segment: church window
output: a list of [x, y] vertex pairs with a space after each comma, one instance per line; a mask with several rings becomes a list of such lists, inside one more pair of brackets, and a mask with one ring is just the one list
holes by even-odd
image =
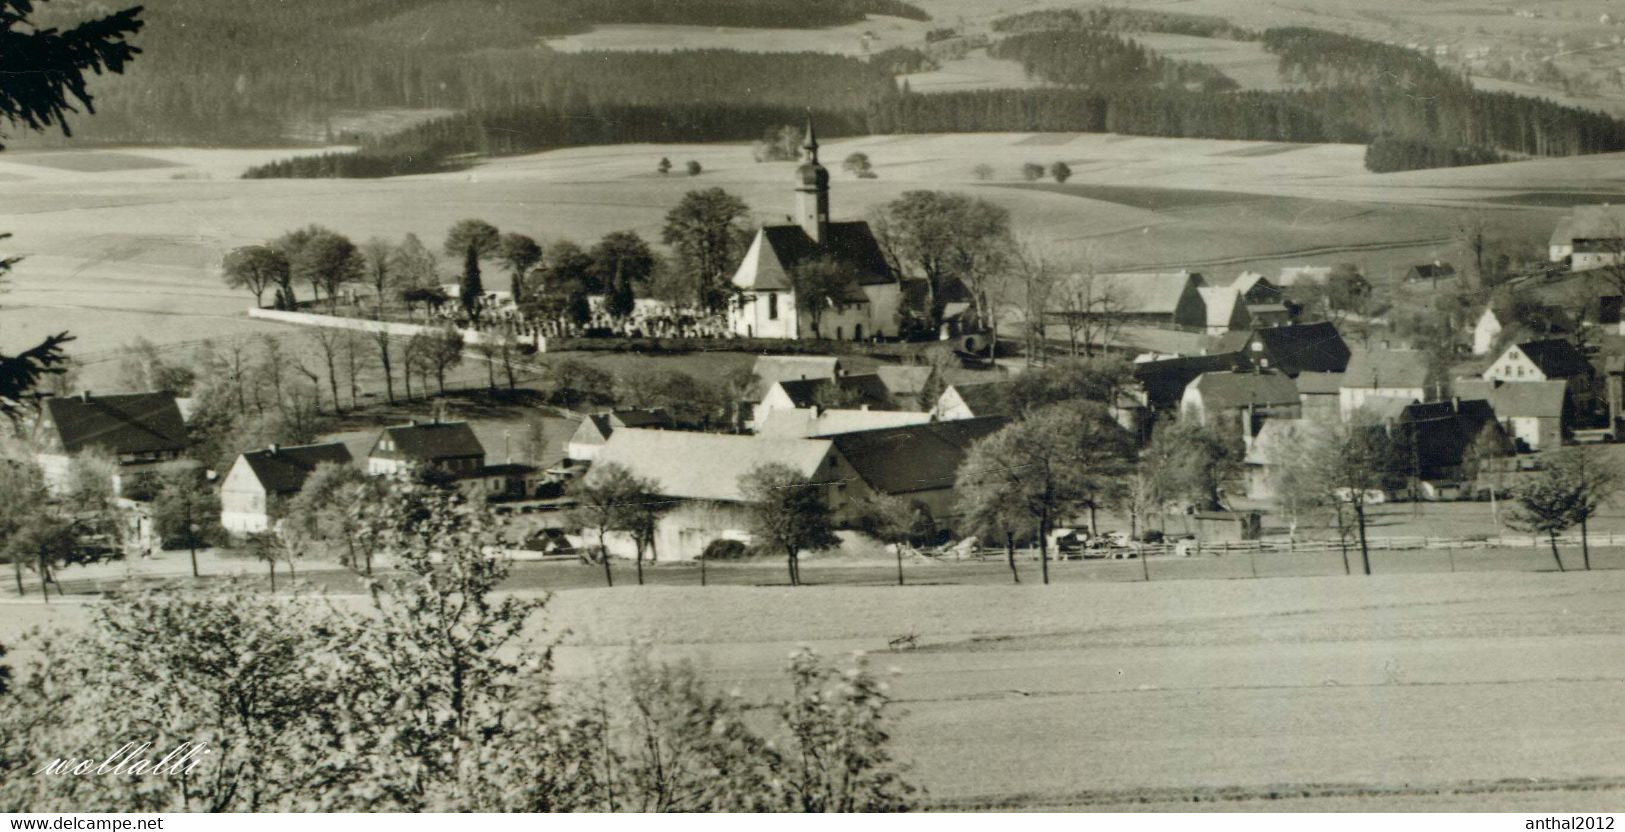
[[776, 293], [770, 293], [767, 295], [768, 307], [768, 316], [769, 320], [778, 320], [779, 314], [778, 297]]

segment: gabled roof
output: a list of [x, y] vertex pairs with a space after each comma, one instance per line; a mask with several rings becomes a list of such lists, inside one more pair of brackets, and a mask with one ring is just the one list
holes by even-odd
[[1456, 271], [1453, 265], [1449, 263], [1431, 263], [1413, 265], [1409, 271], [1411, 279], [1419, 280], [1442, 279], [1455, 276]]
[[1360, 350], [1354, 352], [1343, 375], [1343, 388], [1425, 388], [1430, 375], [1426, 355], [1418, 351], [1397, 350]]
[[809, 408], [818, 406], [821, 395], [833, 387], [847, 394], [855, 394], [859, 404], [866, 404], [876, 408], [888, 408], [892, 405], [889, 393], [877, 374], [853, 374], [831, 379], [788, 380], [779, 382], [778, 387], [783, 390], [796, 408]]
[[669, 413], [663, 409], [632, 409], [609, 411], [587, 415], [570, 439], [571, 443], [586, 444], [602, 444], [616, 429], [629, 427], [672, 428], [675, 424]]
[[[1170, 273], [1120, 273], [1095, 275], [1092, 290], [1096, 297], [1110, 297], [1117, 302], [1123, 314], [1173, 314], [1188, 289], [1205, 285], [1201, 275], [1184, 271]], [[1075, 274], [1072, 279], [1080, 280], [1085, 278]]]
[[1453, 383], [1457, 395], [1465, 399], [1482, 399], [1488, 401], [1498, 419], [1523, 418], [1562, 418], [1568, 393], [1567, 384], [1561, 380], [1530, 382], [1510, 382], [1470, 379], [1462, 379]]
[[1548, 246], [1571, 246], [1573, 242], [1573, 217], [1565, 216], [1558, 220], [1548, 242]]
[[1241, 299], [1240, 293], [1232, 287], [1199, 287], [1197, 290], [1204, 302], [1206, 318], [1206, 325], [1210, 328], [1221, 328], [1229, 329], [1238, 304]]
[[1264, 354], [1273, 362], [1271, 367], [1292, 376], [1308, 371], [1317, 372], [1344, 372], [1347, 368], [1350, 352], [1334, 325], [1330, 321], [1263, 328], [1253, 331], [1253, 341], [1262, 344]]
[[65, 453], [73, 453], [95, 446], [115, 455], [185, 451], [188, 443], [188, 433], [174, 394], [167, 392], [142, 393], [96, 396], [86, 394], [71, 397], [59, 396], [44, 399], [45, 419], [40, 428], [51, 431]]
[[1202, 375], [1190, 384], [1201, 396], [1204, 406], [1209, 409], [1232, 409], [1250, 406], [1257, 407], [1296, 405], [1300, 400], [1292, 379], [1280, 373], [1268, 372], [1213, 372]]
[[757, 425], [756, 434], [762, 436], [791, 437], [827, 437], [839, 434], [923, 424], [931, 421], [931, 414], [922, 412], [878, 410], [830, 409], [819, 412], [809, 409], [776, 409]]
[[1321, 372], [1305, 372], [1298, 375], [1294, 380], [1295, 385], [1300, 395], [1338, 395], [1342, 387], [1345, 374], [1341, 373]]
[[1174, 358], [1134, 363], [1132, 369], [1134, 377], [1146, 389], [1148, 405], [1155, 409], [1167, 409], [1177, 406], [1188, 384], [1203, 373], [1245, 370], [1251, 365], [1241, 352], [1227, 352], [1215, 354]]
[[1240, 274], [1233, 280], [1229, 287], [1233, 289], [1240, 295], [1244, 295], [1262, 282], [1266, 285], [1274, 287], [1265, 276], [1256, 272], [1248, 271]]
[[1582, 240], [1615, 239], [1625, 236], [1625, 206], [1601, 205], [1582, 205], [1574, 207], [1569, 224], [1569, 239], [1575, 241]]
[[240, 455], [267, 493], [283, 495], [294, 494], [301, 490], [306, 480], [319, 464], [328, 463], [343, 465], [349, 464], [354, 460], [343, 442], [286, 447], [274, 446], [266, 449], [248, 452]]
[[790, 273], [801, 263], [819, 257], [829, 257], [849, 267], [856, 282], [861, 285], [895, 284], [896, 279], [867, 222], [827, 223], [823, 241], [815, 242], [800, 225], [769, 225], [760, 229], [733, 277], [733, 285], [742, 289], [784, 291], [791, 290]]
[[1591, 366], [1584, 356], [1573, 343], [1563, 339], [1544, 339], [1517, 344], [1516, 348], [1522, 352], [1549, 378], [1566, 378], [1591, 373]]
[[1008, 422], [1002, 416], [959, 420], [842, 434], [832, 438], [835, 448], [865, 483], [877, 491], [893, 495], [951, 488], [964, 457], [973, 443], [1003, 427]]
[[934, 371], [931, 366], [911, 365], [881, 365], [876, 368], [875, 372], [894, 398], [915, 396], [926, 388]]
[[1357, 410], [1374, 422], [1379, 423], [1401, 419], [1406, 409], [1418, 401], [1413, 397], [1385, 396], [1369, 396], [1362, 400]]
[[[433, 422], [385, 427], [370, 451], [369, 456], [387, 459], [402, 459], [423, 462], [457, 458], [484, 457], [485, 450], [467, 422]], [[393, 441], [393, 447], [387, 450], [380, 447], [385, 437]]]
[[1405, 438], [1412, 443], [1411, 453], [1414, 465], [1420, 468], [1424, 478], [1442, 473], [1438, 469], [1462, 465], [1467, 450], [1486, 428], [1499, 435], [1504, 451], [1510, 451], [1505, 435], [1489, 402], [1482, 400], [1458, 400], [1412, 404], [1406, 407], [1399, 421], [1406, 430]]
[[739, 485], [739, 478], [761, 465], [775, 463], [788, 466], [805, 477], [817, 478], [833, 444], [827, 439], [804, 439], [654, 430], [632, 428], [615, 431], [599, 453], [593, 465], [617, 464], [655, 483], [659, 494], [674, 498], [739, 502], [745, 499]]
[[951, 389], [970, 411], [974, 417], [1004, 416], [1009, 414], [1008, 392], [1012, 383], [1008, 381], [986, 381], [982, 382], [952, 384], [944, 393], [945, 396]]
[[832, 356], [758, 356], [753, 364], [752, 371], [757, 380], [757, 386], [751, 391], [752, 401], [760, 401], [763, 395], [780, 381], [801, 379], [834, 378], [843, 371], [839, 358]]

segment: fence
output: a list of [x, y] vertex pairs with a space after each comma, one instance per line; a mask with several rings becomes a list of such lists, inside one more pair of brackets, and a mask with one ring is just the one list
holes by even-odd
[[[334, 328], [375, 334], [381, 332], [394, 337], [410, 337], [420, 334], [433, 334], [443, 331], [443, 327], [396, 321], [380, 320], [261, 308], [250, 308], [248, 312], [249, 317], [297, 325]], [[492, 338], [503, 337], [497, 332], [488, 333], [473, 329], [462, 329], [461, 333], [465, 344], [478, 344]], [[539, 350], [544, 349], [543, 337], [538, 335], [534, 342]], [[520, 336], [521, 341], [530, 340], [524, 336]]]
[[[1056, 560], [1083, 558], [1117, 559], [1142, 556], [1157, 557], [1240, 554], [1245, 553], [1291, 553], [1312, 554], [1343, 551], [1358, 552], [1361, 545], [1356, 537], [1344, 543], [1334, 540], [1285, 541], [1265, 540], [1214, 542], [1185, 541], [1186, 551], [1180, 552], [1179, 543], [1134, 544], [1061, 553], [1052, 547], [1050, 557]], [[1457, 538], [1426, 536], [1397, 536], [1367, 537], [1368, 551], [1511, 549], [1531, 549], [1549, 553], [1551, 542], [1546, 536], [1532, 535], [1502, 536], [1496, 537]], [[1583, 542], [1593, 549], [1625, 547], [1625, 533], [1590, 533]], [[957, 557], [975, 559], [991, 558], [1004, 559], [1007, 551], [999, 548], [982, 548], [958, 553]], [[1580, 547], [1583, 543], [1581, 534], [1571, 533], [1556, 537], [1558, 547]], [[1035, 546], [1017, 549], [1019, 556], [1037, 559], [1040, 553]], [[938, 558], [954, 559], [956, 552], [949, 550], [929, 555]]]

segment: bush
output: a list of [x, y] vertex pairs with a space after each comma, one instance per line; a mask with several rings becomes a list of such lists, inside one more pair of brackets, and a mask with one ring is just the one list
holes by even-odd
[[748, 550], [747, 546], [741, 541], [730, 539], [716, 539], [707, 544], [702, 552], [701, 558], [708, 561], [725, 560], [737, 560], [746, 557]]
[[1043, 165], [1035, 163], [1026, 163], [1022, 165], [1021, 172], [1024, 179], [1028, 181], [1036, 181], [1042, 178], [1045, 174], [1045, 169]]
[[690, 160], [686, 165], [686, 169], [689, 176], [698, 176], [702, 171], [702, 166], [697, 160]]

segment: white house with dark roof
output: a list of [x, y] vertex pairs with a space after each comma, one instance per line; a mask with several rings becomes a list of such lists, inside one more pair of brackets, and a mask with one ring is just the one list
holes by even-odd
[[[728, 309], [728, 327], [736, 336], [777, 339], [827, 338], [841, 341], [898, 335], [901, 287], [867, 221], [832, 222], [830, 218], [829, 173], [817, 160], [818, 144], [809, 122], [806, 145], [807, 161], [798, 170], [796, 212], [790, 223], [762, 226], [731, 279], [740, 296]], [[793, 282], [799, 266], [825, 259], [837, 264], [848, 278], [820, 314], [818, 332], [814, 333], [812, 317], [801, 308]]]
[[413, 465], [453, 478], [464, 478], [478, 475], [485, 466], [486, 451], [467, 422], [413, 422], [409, 424], [384, 428], [369, 452], [367, 462], [368, 472], [374, 475], [393, 475]]
[[272, 528], [281, 511], [281, 504], [299, 493], [311, 473], [321, 464], [350, 465], [353, 459], [343, 442], [298, 446], [272, 445], [265, 449], [240, 454], [224, 478], [221, 487], [221, 525], [229, 532], [240, 535], [263, 532]]
[[1426, 355], [1420, 351], [1402, 350], [1357, 350], [1352, 353], [1347, 369], [1343, 374], [1339, 394], [1339, 415], [1344, 422], [1373, 399], [1402, 399], [1418, 402], [1428, 400], [1427, 390], [1431, 377]]
[[73, 456], [88, 450], [109, 454], [117, 464], [112, 485], [115, 494], [121, 496], [137, 479], [198, 467], [197, 463], [185, 457], [190, 437], [175, 396], [167, 391], [95, 396], [87, 392], [77, 395], [44, 398], [40, 416], [33, 429], [33, 444], [48, 487], [56, 490], [65, 487]]
[[1536, 451], [1561, 447], [1566, 432], [1570, 429], [1573, 414], [1570, 394], [1566, 382], [1559, 380], [1514, 383], [1501, 381], [1462, 379], [1453, 383], [1455, 394], [1464, 399], [1482, 399], [1487, 401], [1508, 435], [1522, 451]]
[[1625, 206], [1599, 205], [1582, 205], [1575, 207], [1569, 217], [1560, 220], [1549, 242], [1549, 257], [1554, 263], [1569, 259], [1572, 271], [1586, 271], [1615, 264], [1625, 252]]
[[575, 461], [590, 462], [615, 430], [626, 428], [672, 429], [675, 424], [670, 414], [663, 409], [628, 409], [608, 411], [588, 415], [578, 426], [566, 444], [566, 458]]
[[787, 410], [801, 410], [815, 413], [825, 409], [889, 410], [893, 407], [890, 394], [877, 374], [849, 374], [827, 379], [782, 380], [772, 385], [754, 408], [748, 427], [754, 430], [774, 416], [777, 412]]

